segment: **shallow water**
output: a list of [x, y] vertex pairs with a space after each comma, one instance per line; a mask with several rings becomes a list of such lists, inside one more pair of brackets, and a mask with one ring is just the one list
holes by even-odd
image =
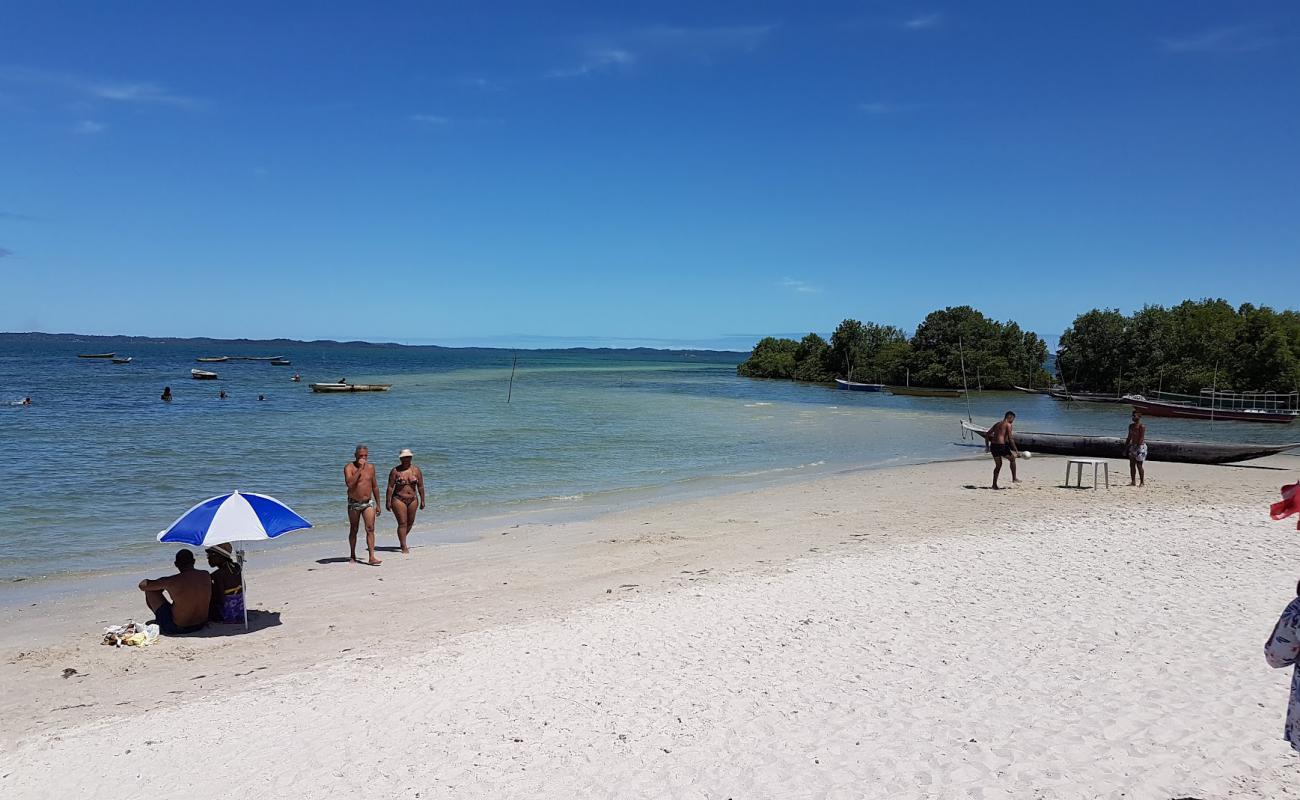
[[[429, 482], [429, 507], [419, 521], [463, 521], [467, 531], [484, 515], [613, 507], [673, 493], [716, 491], [811, 473], [929, 461], [980, 452], [960, 445], [959, 417], [989, 423], [1010, 407], [1019, 412], [1019, 429], [1124, 435], [1128, 406], [1069, 405], [1020, 393], [979, 393], [966, 400], [899, 397], [735, 376], [742, 354], [623, 351], [522, 351], [508, 404], [512, 352], [352, 345], [108, 341], [36, 343], [24, 337], [0, 336], [0, 404], [32, 396], [32, 407], [0, 406], [0, 428], [7, 456], [1, 463], [0, 576], [7, 580], [103, 571], [168, 560], [155, 541], [156, 533], [200, 499], [235, 489], [274, 495], [317, 524], [286, 539], [340, 537], [345, 520], [341, 471], [357, 442], [367, 443], [382, 480], [400, 448], [411, 447]], [[1279, 442], [1296, 435], [1289, 426], [1149, 420], [1149, 437]], [[388, 394], [314, 395], [306, 384], [339, 379], [395, 384]], [[290, 368], [249, 361], [198, 366], [196, 356], [227, 355], [287, 356]], [[129, 366], [75, 358], [77, 352], [110, 350], [135, 357]], [[188, 370], [197, 366], [219, 372], [219, 381], [193, 381]], [[379, 529], [391, 539], [392, 517], [384, 516]], [[158, 400], [164, 384], [174, 391], [172, 403]]]

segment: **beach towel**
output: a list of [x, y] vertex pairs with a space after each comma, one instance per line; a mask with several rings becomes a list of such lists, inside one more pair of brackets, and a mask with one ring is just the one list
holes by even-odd
[[124, 625], [105, 627], [101, 643], [117, 647], [128, 646], [142, 647], [155, 643], [160, 636], [160, 627], [155, 624], [145, 624], [131, 621]]
[[[1297, 483], [1281, 487], [1282, 501], [1270, 505], [1270, 515], [1272, 519], [1279, 520], [1289, 517], [1294, 514], [1300, 514], [1300, 483]], [[1300, 530], [1300, 519], [1297, 523], [1297, 530]]]

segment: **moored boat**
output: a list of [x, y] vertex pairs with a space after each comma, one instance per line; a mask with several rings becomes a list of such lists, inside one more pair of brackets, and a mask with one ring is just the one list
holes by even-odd
[[291, 360], [281, 358], [272, 360], [269, 363], [274, 366], [291, 366]]
[[[1147, 439], [1148, 461], [1212, 464], [1235, 463], [1274, 455], [1299, 447], [1300, 443], [1269, 445], [1253, 443], [1228, 443], [1185, 441], [1167, 441]], [[1014, 440], [1020, 450], [1036, 453], [1097, 458], [1125, 459], [1123, 438], [1115, 437], [1025, 432], [1015, 431]], [[964, 431], [986, 437], [988, 429], [970, 424], [962, 419], [961, 426]]]
[[196, 361], [200, 363], [221, 363], [229, 360], [229, 356], [221, 356], [217, 357], [202, 357], [196, 358]]
[[109, 353], [93, 354], [77, 354], [77, 358], [90, 359], [112, 359], [115, 355], [114, 351]]
[[112, 363], [117, 364], [128, 364], [132, 362], [132, 357], [123, 357], [122, 358], [114, 357], [111, 359]]
[[1048, 394], [1049, 390], [1044, 388], [1040, 389], [1029, 388], [1013, 385], [1012, 388], [1018, 391], [1029, 394]]
[[844, 390], [871, 392], [881, 392], [885, 390], [885, 385], [881, 384], [874, 384], [855, 382], [838, 378], [834, 378], [835, 382], [838, 388]]
[[392, 384], [355, 384], [338, 382], [340, 383], [314, 383], [309, 385], [313, 392], [322, 393], [372, 392], [380, 392], [387, 391], [391, 388]]
[[1121, 396], [1082, 392], [1070, 392], [1066, 390], [1053, 389], [1046, 391], [1048, 395], [1054, 399], [1065, 401], [1082, 402], [1087, 403], [1120, 404], [1128, 402]]
[[197, 380], [213, 380], [218, 379], [217, 373], [198, 369], [191, 369], [191, 377]]
[[955, 389], [928, 387], [896, 386], [891, 385], [886, 387], [891, 394], [904, 396], [946, 398], [959, 398], [964, 395], [964, 391], [960, 389]]
[[1230, 408], [1194, 405], [1189, 403], [1149, 400], [1141, 395], [1129, 395], [1123, 400], [1149, 416], [1189, 419], [1238, 421], [1284, 424], [1293, 422], [1300, 413], [1294, 410], [1279, 408]]
[[246, 361], [262, 361], [271, 362], [283, 360], [283, 356], [227, 356], [227, 360]]

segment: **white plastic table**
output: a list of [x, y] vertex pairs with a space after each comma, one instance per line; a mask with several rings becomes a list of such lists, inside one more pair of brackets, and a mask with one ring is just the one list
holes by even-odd
[[1105, 459], [1072, 458], [1067, 461], [1066, 480], [1065, 484], [1068, 489], [1070, 485], [1070, 472], [1072, 467], [1078, 465], [1078, 487], [1082, 489], [1082, 482], [1083, 468], [1087, 465], [1091, 465], [1094, 471], [1093, 480], [1093, 489], [1097, 489], [1097, 479], [1098, 467], [1101, 467], [1104, 477], [1106, 489], [1109, 489], [1109, 480], [1108, 463]]

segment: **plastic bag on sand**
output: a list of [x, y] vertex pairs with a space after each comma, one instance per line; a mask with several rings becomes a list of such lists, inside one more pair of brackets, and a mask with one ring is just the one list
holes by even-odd
[[160, 634], [159, 626], [155, 624], [145, 624], [132, 621], [125, 625], [105, 627], [103, 635], [102, 643], [116, 647], [127, 646], [143, 647], [156, 642]]

